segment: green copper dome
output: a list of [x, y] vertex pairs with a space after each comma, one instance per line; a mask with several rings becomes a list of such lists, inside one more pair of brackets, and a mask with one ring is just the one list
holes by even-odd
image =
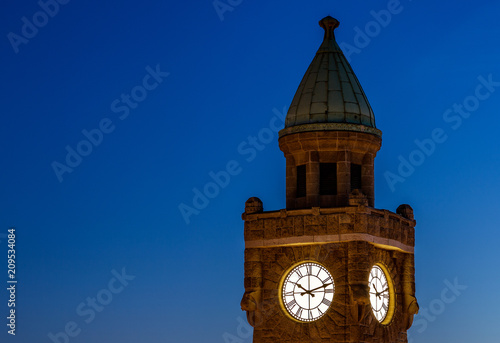
[[374, 113], [360, 84], [349, 63], [335, 40], [334, 31], [339, 25], [339, 21], [329, 16], [318, 22], [325, 30], [324, 40], [304, 76], [293, 99], [285, 120], [285, 129], [280, 132], [280, 136], [297, 132], [316, 131], [350, 131], [365, 132], [381, 136], [381, 131], [376, 129]]

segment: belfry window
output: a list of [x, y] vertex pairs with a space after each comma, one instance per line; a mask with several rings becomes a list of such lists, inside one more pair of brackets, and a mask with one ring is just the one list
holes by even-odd
[[297, 189], [296, 196], [297, 198], [306, 196], [306, 165], [299, 165], [301, 166], [297, 166]]
[[337, 163], [320, 163], [320, 195], [337, 195]]
[[362, 166], [358, 164], [351, 164], [351, 191], [357, 189], [362, 189]]

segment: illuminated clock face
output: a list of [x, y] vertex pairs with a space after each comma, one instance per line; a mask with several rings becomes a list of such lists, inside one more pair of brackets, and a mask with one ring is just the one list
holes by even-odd
[[385, 324], [390, 320], [389, 313], [393, 305], [392, 293], [393, 293], [389, 278], [381, 267], [375, 264], [371, 270], [369, 277], [370, 300], [373, 312], [377, 320], [381, 323]]
[[319, 264], [312, 262], [306, 262], [295, 267], [286, 275], [282, 285], [281, 296], [282, 302], [289, 315], [298, 321], [307, 322], [315, 321], [323, 316], [329, 308], [333, 299], [335, 287], [333, 278], [326, 268]]

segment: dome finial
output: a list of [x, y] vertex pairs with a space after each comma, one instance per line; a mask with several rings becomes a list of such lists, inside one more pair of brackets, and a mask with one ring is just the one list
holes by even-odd
[[338, 27], [339, 27], [340, 22], [336, 19], [330, 16], [328, 16], [319, 21], [319, 25], [325, 30], [325, 40], [330, 40], [334, 39], [334, 30]]

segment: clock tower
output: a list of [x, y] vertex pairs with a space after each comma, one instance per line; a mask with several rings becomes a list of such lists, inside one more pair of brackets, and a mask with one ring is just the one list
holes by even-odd
[[254, 196], [246, 202], [243, 215], [245, 246], [244, 282], [245, 290], [241, 305], [254, 329], [253, 343], [316, 342], [407, 342], [407, 332], [418, 309], [415, 293], [414, 264], [414, 232], [415, 222], [410, 205], [400, 205], [395, 212], [375, 208], [374, 177], [374, 159], [381, 146], [382, 132], [376, 128], [374, 114], [360, 83], [335, 40], [334, 31], [339, 25], [338, 20], [328, 16], [318, 23], [325, 31], [324, 39], [300, 84], [288, 111], [284, 128], [279, 133], [279, 145], [286, 159], [286, 209], [275, 211], [264, 211], [262, 201]]

